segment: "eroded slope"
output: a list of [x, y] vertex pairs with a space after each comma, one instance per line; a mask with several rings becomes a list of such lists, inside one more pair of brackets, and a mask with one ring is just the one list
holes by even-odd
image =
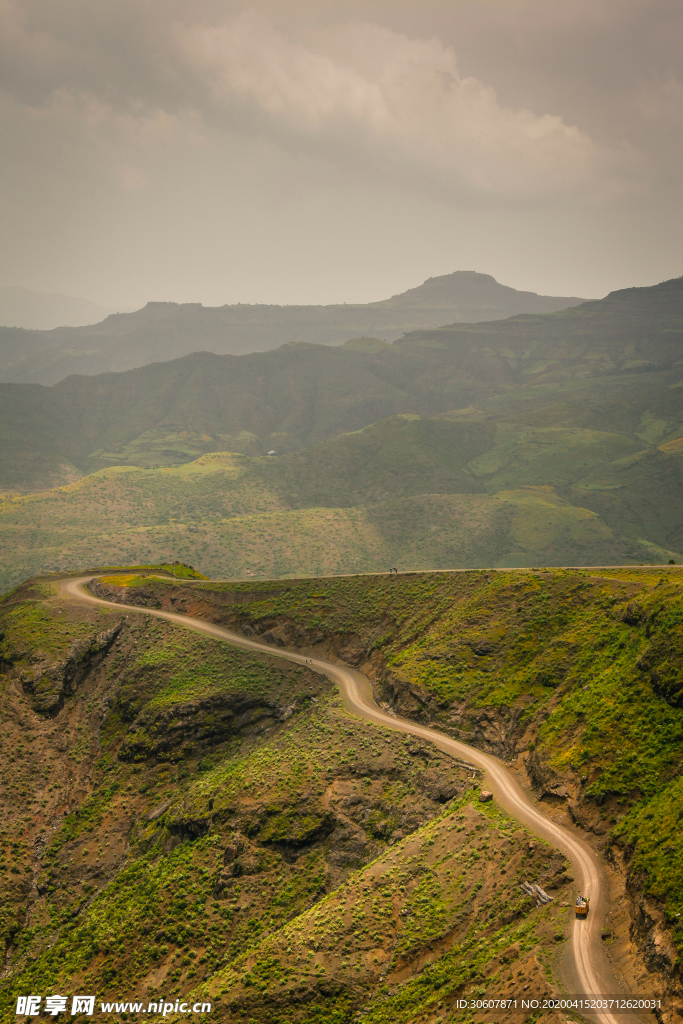
[[681, 781], [683, 758], [683, 588], [680, 569], [628, 569], [453, 573], [194, 585], [180, 589], [152, 580], [130, 580], [131, 587], [116, 587], [114, 579], [93, 586], [104, 597], [195, 613], [276, 644], [330, 650], [372, 677], [378, 699], [407, 717], [431, 724], [471, 744], [515, 762], [540, 799], [593, 836], [615, 868], [615, 884], [624, 884], [631, 921], [618, 945], [620, 957], [636, 956], [640, 980], [657, 974], [673, 992], [678, 992], [683, 930], [683, 844], [679, 827], [683, 812]]
[[[564, 938], [562, 896], [569, 884], [561, 857], [476, 801], [476, 774], [431, 747], [349, 717], [328, 681], [303, 668], [245, 652], [143, 615], [66, 603], [47, 582], [34, 581], [9, 594], [0, 605], [2, 690], [3, 858], [0, 880], [5, 963], [2, 985], [3, 1018], [14, 1019], [15, 997], [28, 991], [91, 991], [103, 999], [166, 999], [190, 992], [208, 993], [219, 1018], [243, 1011], [259, 1022], [344, 1020], [369, 1006], [378, 1022], [399, 999], [404, 1021], [422, 1007], [429, 1012], [486, 982], [495, 988], [515, 960], [517, 977], [548, 990], [553, 959]], [[558, 897], [551, 911], [539, 909], [518, 888], [522, 880], [538, 880]]]

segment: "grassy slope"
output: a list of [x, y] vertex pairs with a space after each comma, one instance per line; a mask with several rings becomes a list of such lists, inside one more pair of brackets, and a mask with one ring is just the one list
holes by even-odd
[[81, 565], [181, 559], [214, 576], [263, 576], [385, 570], [390, 564], [406, 568], [440, 568], [506, 565], [667, 562], [683, 545], [678, 509], [683, 495], [681, 447], [645, 442], [635, 435], [587, 428], [532, 426], [512, 421], [494, 422], [469, 416], [434, 420], [402, 415], [321, 443], [313, 448], [275, 458], [213, 454], [176, 468], [154, 470], [124, 467], [101, 471], [66, 487], [33, 495], [10, 497], [0, 505], [0, 541], [3, 570], [0, 585], [9, 587], [30, 572]]
[[[563, 940], [563, 909], [536, 911], [516, 883], [531, 878], [564, 893], [563, 861], [491, 809], [472, 804], [465, 773], [435, 749], [360, 722], [348, 715], [327, 682], [307, 671], [242, 652], [162, 622], [125, 617], [114, 640], [87, 663], [83, 653], [122, 619], [115, 611], [63, 605], [43, 582], [17, 589], [0, 603], [2, 715], [0, 764], [3, 780], [0, 879], [3, 935], [8, 953], [0, 992], [3, 1019], [13, 1019], [16, 993], [88, 990], [103, 998], [172, 998], [201, 988], [216, 1006], [213, 1016], [229, 1020], [237, 1008], [259, 1022], [347, 1020], [358, 1007], [370, 1007], [378, 1023], [400, 1010], [402, 1021], [486, 984], [494, 991], [509, 989], [512, 971], [545, 992], [556, 945]], [[43, 677], [59, 682], [65, 663], [80, 666], [77, 682], [49, 714], [36, 710]]]
[[[556, 906], [530, 920], [519, 920], [523, 901], [513, 883], [548, 871], [547, 851], [529, 847], [529, 835], [499, 813], [484, 813], [466, 800], [451, 805], [445, 814], [372, 863], [287, 926], [264, 940], [220, 973], [199, 991], [206, 998], [221, 990], [231, 1008], [277, 1024], [286, 1021], [288, 1000], [300, 997], [303, 976], [310, 983], [326, 986], [326, 997], [315, 999], [305, 1019], [323, 1024], [350, 1020], [349, 990], [378, 975], [380, 983], [366, 997], [364, 1019], [376, 1024], [408, 1024], [424, 1013], [426, 1019], [447, 1014], [451, 1021], [472, 1019], [468, 1014], [452, 1010], [455, 997], [499, 999], [519, 984], [519, 977], [536, 992], [550, 992], [555, 946], [565, 938], [568, 912]], [[498, 1009], [490, 1020], [507, 1021], [515, 1018]], [[416, 959], [421, 965], [419, 973], [409, 970]], [[500, 855], [500, 864], [490, 863]]]
[[[599, 571], [545, 570], [535, 573], [471, 573], [432, 575], [237, 584], [196, 584], [189, 593], [199, 613], [220, 618], [222, 606], [228, 620], [291, 643], [330, 640], [343, 657], [365, 666], [375, 677], [380, 693], [407, 715], [430, 720], [455, 735], [507, 757], [528, 750], [528, 769], [539, 793], [565, 803], [576, 820], [601, 835], [626, 857], [635, 910], [644, 896], [653, 898], [671, 931], [678, 950], [683, 952], [683, 841], [680, 834], [683, 802], [683, 579], [681, 570], [616, 569]], [[172, 592], [165, 583], [150, 586], [158, 601], [168, 603]]]
[[[4, 397], [6, 486], [74, 479], [82, 469], [109, 466], [109, 472], [82, 479], [76, 486], [3, 502], [0, 518], [5, 588], [33, 571], [112, 561], [183, 559], [219, 576], [311, 574], [382, 570], [390, 564], [415, 568], [496, 565], [644, 563], [679, 560], [683, 539], [679, 511], [683, 493], [683, 394], [676, 361], [680, 336], [681, 281], [625, 292], [557, 314], [420, 334], [375, 351], [298, 345], [240, 359], [203, 354], [118, 375], [71, 378], [53, 389], [7, 385]], [[256, 457], [273, 447], [278, 458]]]

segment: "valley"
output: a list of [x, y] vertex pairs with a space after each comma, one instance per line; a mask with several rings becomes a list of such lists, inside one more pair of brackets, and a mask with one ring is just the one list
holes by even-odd
[[[129, 1003], [112, 1018], [138, 1022], [146, 1005], [194, 997], [227, 1024], [352, 1024], [515, 1021], [507, 996], [610, 989], [660, 999], [659, 1022], [673, 1024], [680, 1005], [683, 716], [681, 464], [683, 429], [679, 359], [683, 289], [678, 280], [552, 313], [414, 331], [391, 343], [365, 336], [338, 347], [303, 343], [241, 356], [197, 353], [119, 373], [71, 377], [53, 386], [0, 384], [4, 446], [0, 455], [0, 643], [2, 808], [1, 920], [6, 956], [0, 991], [1, 1019], [13, 1020], [16, 996], [47, 986]], [[589, 918], [577, 924], [572, 911], [577, 887], [592, 898]], [[95, 577], [86, 595], [77, 588], [89, 566]], [[566, 1021], [555, 1011], [525, 1019]]]
[[336, 2], [0, 1], [3, 218], [0, 293], [0, 1024], [683, 1024], [683, 295], [681, 3]]
[[669, 563], [683, 560], [681, 525], [683, 409], [679, 361], [683, 313], [683, 286], [680, 278], [651, 288], [630, 289], [559, 312], [414, 332], [391, 344], [286, 345], [276, 351], [237, 356], [200, 353], [122, 373], [70, 377], [51, 388], [30, 384], [1, 384], [0, 518], [1, 588], [6, 589], [34, 573], [87, 565], [183, 560], [215, 578], [265, 578], [406, 569]]
[[106, 468], [60, 488], [29, 494], [7, 494], [0, 504], [0, 586], [6, 589], [35, 571], [64, 570], [73, 565], [122, 564], [182, 560], [213, 577], [232, 578], [384, 571], [391, 565], [406, 569], [648, 563], [679, 562], [683, 545], [679, 512], [683, 492], [681, 446], [646, 441], [633, 433], [499, 421], [467, 412], [454, 418], [395, 417], [301, 451], [274, 457], [212, 452], [184, 465], [157, 469], [128, 466]]

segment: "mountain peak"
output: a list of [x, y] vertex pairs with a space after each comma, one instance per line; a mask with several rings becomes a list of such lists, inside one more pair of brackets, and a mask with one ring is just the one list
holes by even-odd
[[576, 297], [549, 297], [526, 291], [522, 291], [500, 284], [493, 276], [470, 270], [459, 270], [448, 274], [429, 278], [420, 285], [392, 297], [380, 305], [396, 307], [437, 306], [446, 309], [461, 310], [463, 315], [456, 318], [461, 322], [475, 321], [485, 319], [479, 312], [483, 309], [489, 311], [492, 319], [524, 312], [532, 313], [551, 312], [581, 303], [583, 299]]
[[430, 278], [417, 287], [383, 301], [366, 304], [334, 304], [326, 306], [292, 306], [236, 304], [205, 308], [202, 304], [152, 300], [136, 312], [116, 314], [93, 326], [61, 330], [50, 337], [39, 332], [29, 342], [0, 327], [0, 379], [51, 384], [68, 376], [126, 370], [149, 363], [177, 358], [199, 349], [224, 354], [239, 354], [278, 348], [292, 342], [314, 344], [341, 345], [353, 338], [355, 348], [393, 342], [412, 331], [434, 329], [447, 324], [501, 320], [519, 314], [551, 313], [581, 303], [582, 299], [540, 296], [501, 285], [491, 275], [463, 269], [444, 275]]

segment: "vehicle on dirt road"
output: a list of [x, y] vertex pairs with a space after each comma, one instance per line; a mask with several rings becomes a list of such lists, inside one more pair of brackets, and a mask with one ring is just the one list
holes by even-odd
[[589, 909], [590, 899], [579, 894], [576, 899], [575, 907], [576, 917], [586, 917]]

